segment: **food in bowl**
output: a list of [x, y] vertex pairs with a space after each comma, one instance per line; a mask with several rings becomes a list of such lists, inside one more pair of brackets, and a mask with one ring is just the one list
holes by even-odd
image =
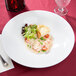
[[31, 25], [25, 24], [26, 25], [22, 27], [22, 34], [25, 40], [27, 47], [28, 47], [34, 51], [32, 52], [39, 53], [49, 52], [49, 50], [52, 46], [53, 42], [53, 38], [52, 37], [49, 33], [50, 33], [50, 30], [47, 26], [43, 25], [29, 24]]

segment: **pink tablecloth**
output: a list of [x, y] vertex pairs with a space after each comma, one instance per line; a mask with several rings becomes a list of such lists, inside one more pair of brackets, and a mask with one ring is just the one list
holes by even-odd
[[[54, 66], [47, 68], [40, 69], [36, 69], [25, 67], [22, 66], [14, 62], [13, 62], [15, 66], [15, 68], [9, 71], [5, 72], [1, 74], [0, 75], [1, 76], [43, 76], [41, 75], [46, 76], [76, 76], [76, 43], [75, 41], [75, 45], [72, 52], [71, 53], [64, 61]], [[17, 13], [9, 12], [6, 10], [5, 4], [5, 0], [0, 0], [0, 34], [1, 32], [3, 29], [3, 28], [8, 21], [13, 17], [18, 14], [25, 11], [34, 10], [45, 10], [53, 12], [53, 10], [56, 5], [54, 1], [55, 0], [25, 0], [26, 6], [26, 8], [24, 10]], [[71, 0], [71, 3], [67, 6], [69, 7], [67, 7], [69, 11], [67, 15], [64, 17], [71, 25], [74, 31], [76, 37], [76, 0]]]

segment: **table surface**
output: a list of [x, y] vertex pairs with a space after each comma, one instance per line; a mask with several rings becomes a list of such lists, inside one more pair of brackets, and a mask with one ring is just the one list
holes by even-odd
[[[41, 75], [46, 76], [76, 76], [76, 42], [75, 40], [75, 44], [73, 49], [71, 53], [65, 60], [58, 64], [54, 66], [47, 68], [37, 69], [25, 67], [18, 64], [13, 61], [13, 62], [15, 66], [15, 68], [6, 72], [0, 74], [0, 76], [43, 76]], [[19, 12], [10, 12], [6, 10], [5, 4], [5, 0], [0, 0], [0, 33], [1, 33], [5, 25], [10, 19], [18, 14], [20, 14], [20, 13], [32, 10], [46, 10], [52, 12], [53, 12], [53, 11], [56, 6], [56, 4], [54, 0], [25, 0], [26, 8]], [[69, 11], [67, 15], [62, 18], [64, 18], [69, 22], [72, 27], [74, 31], [76, 37], [76, 0], [71, 0], [70, 4], [67, 6], [67, 8]]]

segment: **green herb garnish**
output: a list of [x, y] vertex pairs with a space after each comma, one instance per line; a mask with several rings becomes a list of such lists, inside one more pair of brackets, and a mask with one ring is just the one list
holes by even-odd
[[42, 44], [44, 43], [40, 42], [41, 45], [44, 45]]
[[26, 46], [29, 47], [29, 45]]
[[45, 40], [42, 36], [40, 39], [46, 41], [46, 38]]
[[35, 38], [37, 37], [33, 38], [35, 40], [38, 38]]
[[42, 52], [47, 52], [44, 50], [42, 50]]
[[37, 52], [40, 53], [40, 51]]
[[38, 40], [39, 42], [41, 41], [39, 40]]
[[31, 46], [28, 47], [31, 48]]
[[29, 46], [28, 44], [27, 47], [31, 48], [30, 44]]
[[39, 41], [42, 46], [44, 44], [39, 40], [37, 41]]

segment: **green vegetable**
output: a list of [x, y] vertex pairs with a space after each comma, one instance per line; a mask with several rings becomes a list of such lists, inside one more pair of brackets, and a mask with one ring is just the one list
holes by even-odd
[[24, 28], [26, 33], [28, 31], [28, 27], [27, 27]]
[[26, 37], [28, 39], [36, 38], [35, 37], [37, 30], [37, 25], [35, 23], [34, 25], [30, 25], [24, 28], [25, 32], [24, 33], [24, 39]]
[[24, 38], [28, 36], [24, 35]]
[[31, 33], [29, 36], [30, 39], [35, 37], [34, 34], [35, 33]]
[[26, 46], [29, 47], [29, 45]]
[[31, 48], [31, 47], [32, 46], [28, 47]]
[[27, 34], [25, 34], [24, 37], [25, 38], [29, 39], [29, 35]]
[[47, 52], [44, 50], [42, 50], [42, 52]]
[[42, 36], [40, 39], [46, 41], [46, 38], [45, 40]]
[[29, 35], [28, 34], [26, 38], [29, 39]]
[[38, 38], [35, 37], [32, 39], [36, 40]]
[[41, 41], [39, 40], [38, 40], [39, 42]]
[[23, 36], [27, 38], [27, 39], [31, 38], [29, 39], [35, 38], [35, 37], [34, 33], [30, 33], [30, 34], [27, 33]]
[[37, 26], [36, 24], [33, 25], [31, 25], [32, 30], [34, 27], [36, 30]]
[[28, 43], [27, 47], [31, 48], [31, 47]]
[[32, 29], [31, 30], [32, 33], [36, 34], [37, 30], [34, 28]]
[[38, 51], [39, 53], [41, 52], [39, 51]]
[[36, 26], [38, 25], [34, 24], [32, 25]]
[[37, 41], [39, 41], [42, 46], [44, 44], [39, 40]]
[[27, 33], [30, 34], [31, 32], [31, 28], [28, 28], [28, 29]]
[[42, 44], [44, 43], [40, 42], [41, 45], [44, 45]]

